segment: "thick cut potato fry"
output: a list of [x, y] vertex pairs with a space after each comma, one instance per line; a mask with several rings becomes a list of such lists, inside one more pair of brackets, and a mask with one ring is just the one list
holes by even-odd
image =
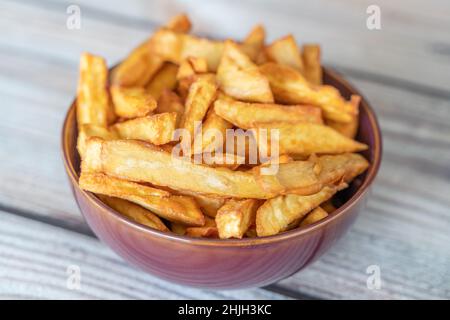
[[319, 176], [328, 176], [321, 179], [330, 181], [334, 179], [335, 184], [329, 184], [315, 194], [305, 195], [290, 194], [278, 196], [268, 200], [258, 209], [256, 219], [257, 236], [266, 236], [273, 235], [286, 230], [301, 219], [309, 212], [331, 198], [337, 192], [347, 187], [347, 184], [367, 169], [368, 163], [363, 157], [357, 154], [345, 154], [336, 156], [325, 156], [317, 158], [317, 167], [320, 171]]
[[176, 128], [178, 128], [182, 117], [184, 112], [184, 106], [180, 97], [174, 92], [166, 89], [161, 94], [158, 100], [158, 105], [156, 109], [155, 108], [155, 113], [170, 113], [175, 112], [177, 115]]
[[293, 122], [307, 122], [319, 124], [323, 123], [320, 108], [312, 106], [298, 105], [293, 105], [289, 106], [274, 104], [249, 103], [232, 100], [227, 100], [217, 99], [214, 104], [214, 109], [216, 114], [226, 120], [238, 127], [245, 129], [254, 128], [256, 124], [269, 123], [279, 121], [288, 123]]
[[178, 158], [149, 144], [133, 140], [119, 140], [105, 141], [99, 138], [92, 138], [87, 141], [85, 153], [82, 163], [82, 172], [100, 172], [120, 178], [138, 182], [147, 182], [155, 185], [169, 187], [176, 190], [190, 190], [194, 192], [227, 197], [267, 199], [283, 193], [311, 194], [317, 192], [325, 186], [340, 180], [354, 170], [366, 169], [368, 165], [367, 161], [359, 154], [347, 154], [332, 156], [323, 156], [313, 161], [296, 161], [280, 164], [275, 175], [265, 176], [258, 172], [233, 171], [225, 168], [213, 168], [202, 165], [197, 165], [184, 158]]
[[113, 209], [125, 216], [141, 224], [164, 232], [168, 232], [169, 230], [156, 214], [140, 206], [126, 200], [121, 199], [102, 195], [99, 195], [99, 198], [106, 204]]
[[254, 199], [238, 200], [229, 199], [219, 210], [215, 218], [220, 238], [222, 239], [235, 238], [242, 238], [251, 225], [255, 223], [256, 211], [259, 205], [261, 204], [259, 200]]
[[240, 166], [246, 164], [246, 158], [247, 157], [231, 153], [222, 152], [218, 153], [214, 152], [210, 153], [211, 152], [203, 152], [205, 153], [197, 154], [193, 155], [194, 161], [195, 163], [210, 166], [214, 168], [227, 168], [231, 170], [236, 170]]
[[111, 94], [114, 105], [114, 109], [116, 114], [121, 118], [130, 119], [144, 116], [149, 114], [156, 109], [157, 105], [156, 101], [152, 95], [147, 92], [144, 88], [140, 87], [121, 87], [114, 85], [110, 89]]
[[[302, 122], [302, 123], [274, 122], [270, 123], [255, 124], [253, 132], [258, 143], [258, 147], [266, 152], [270, 155], [271, 144], [278, 143], [279, 151], [280, 154], [296, 154], [300, 155], [323, 154], [337, 154], [341, 153], [362, 151], [367, 149], [367, 145], [346, 137], [342, 135], [333, 129], [327, 126], [319, 124]], [[279, 134], [279, 138], [272, 139], [272, 130], [276, 130]]]
[[117, 123], [111, 127], [116, 130], [120, 137], [124, 139], [133, 139], [147, 141], [156, 145], [165, 144], [173, 140], [175, 128], [176, 130], [177, 113], [173, 112], [169, 113], [162, 113], [134, 119]]
[[[158, 55], [152, 48], [152, 36], [131, 52], [128, 57], [119, 64], [114, 70], [112, 76], [112, 83], [122, 86], [145, 86], [164, 64], [164, 59]], [[171, 32], [184, 33], [188, 32], [191, 28], [191, 24], [187, 16], [183, 14], [181, 14], [172, 18], [161, 30], [170, 30]]]
[[327, 217], [328, 215], [327, 211], [326, 211], [320, 207], [318, 207], [311, 211], [300, 223], [300, 227], [309, 225], [321, 220]]
[[192, 237], [200, 237], [213, 238], [217, 238], [218, 236], [218, 230], [215, 222], [214, 219], [208, 218], [210, 217], [205, 217], [205, 225], [202, 227], [190, 227], [186, 228], [186, 232], [185, 234]]
[[190, 20], [186, 14], [180, 14], [173, 17], [166, 23], [165, 28], [170, 29], [168, 30], [173, 30], [174, 32], [185, 33], [189, 32], [191, 29], [192, 25]]
[[274, 99], [268, 81], [260, 72], [258, 68], [245, 53], [240, 50], [237, 44], [231, 41], [227, 41], [225, 44], [225, 48], [217, 72], [217, 80], [220, 86], [221, 90], [231, 97], [241, 100], [252, 102], [270, 103], [274, 101]]
[[300, 72], [303, 72], [304, 67], [303, 62], [301, 58], [300, 51], [294, 38], [292, 35], [289, 35], [275, 41], [270, 45], [266, 47], [265, 51], [269, 60], [273, 61], [279, 64], [286, 65], [295, 69]]
[[77, 143], [77, 149], [79, 153], [81, 158], [83, 158], [84, 153], [86, 146], [86, 142], [88, 138], [93, 137], [97, 137], [101, 138], [105, 140], [109, 140], [118, 139], [119, 137], [116, 131], [105, 128], [105, 127], [88, 124], [85, 124], [80, 126], [78, 134]]
[[216, 84], [212, 82], [209, 78], [200, 77], [190, 86], [187, 98], [185, 104], [185, 111], [182, 118], [181, 123], [181, 128], [185, 128], [190, 135], [191, 142], [193, 141], [196, 130], [196, 122], [199, 123], [201, 122], [206, 114], [209, 107], [215, 99], [216, 95], [217, 88]]
[[261, 25], [256, 25], [247, 36], [244, 40], [244, 44], [241, 48], [245, 54], [247, 54], [253, 61], [257, 62], [259, 56], [262, 52], [264, 47], [266, 34], [264, 27]]
[[337, 209], [334, 205], [332, 201], [332, 199], [330, 199], [328, 200], [321, 205], [322, 208], [329, 214], [333, 212]]
[[319, 86], [312, 86], [307, 81], [299, 72], [294, 69], [287, 66], [273, 63], [267, 63], [259, 67], [260, 71], [266, 76], [270, 83], [271, 89], [277, 102], [289, 104], [309, 104], [321, 107], [325, 118], [328, 119], [341, 122], [350, 122], [353, 115], [357, 114], [357, 109], [351, 102], [344, 99], [336, 88], [327, 85]]
[[101, 57], [92, 55], [88, 53], [83, 53], [80, 59], [78, 89], [77, 87], [77, 98], [76, 102], [77, 120], [78, 127], [84, 124], [90, 124], [107, 128], [108, 124], [115, 120], [115, 116], [107, 89], [108, 77], [108, 71], [105, 60]]
[[146, 86], [147, 91], [157, 100], [163, 91], [163, 90], [167, 89], [171, 90], [174, 89], [177, 83], [177, 78], [176, 78], [178, 71], [178, 66], [171, 63], [165, 63], [159, 71], [155, 75]]
[[171, 225], [171, 231], [179, 235], [185, 235], [186, 233], [186, 226], [180, 223], [176, 223], [172, 222]]
[[130, 201], [141, 206], [170, 221], [183, 223], [187, 225], [196, 226], [203, 226], [205, 221], [202, 213], [195, 200], [189, 197], [181, 196], [174, 196], [167, 192], [147, 186], [142, 185], [132, 182], [115, 178], [99, 173], [88, 173], [82, 172], [79, 181], [79, 185], [84, 190]]
[[112, 83], [116, 85], [125, 86], [144, 86], [158, 71], [163, 66], [164, 60], [152, 52], [151, 45], [151, 41], [147, 40], [131, 52], [128, 57], [119, 64], [112, 72]]
[[178, 70], [177, 77], [176, 75], [177, 80], [180, 80], [184, 78], [192, 76], [199, 73], [204, 73], [208, 72], [208, 68], [206, 59], [202, 58], [193, 57], [189, 57], [184, 60], [181, 63]]
[[176, 193], [183, 195], [189, 196], [195, 199], [197, 203], [202, 210], [204, 214], [208, 216], [213, 218], [216, 216], [217, 212], [224, 204], [226, 200], [225, 198], [221, 197], [206, 195], [190, 191], [183, 190], [185, 191], [179, 191]]
[[[338, 132], [347, 137], [353, 139], [356, 137], [358, 131], [359, 123], [359, 114], [353, 114], [352, 117], [351, 121], [346, 123], [344, 122], [339, 122], [331, 120], [326, 120], [326, 124]], [[356, 109], [358, 109], [361, 98], [361, 97], [356, 95], [352, 95], [351, 98], [350, 102], [354, 105]]]
[[[196, 154], [198, 150], [200, 153], [207, 152], [213, 152], [218, 150], [222, 151], [225, 143], [226, 130], [232, 128], [233, 124], [216, 114], [214, 108], [210, 108], [202, 125], [202, 130], [197, 132], [195, 136], [194, 143], [194, 147], [191, 151]], [[219, 135], [222, 139], [218, 139]]]
[[322, 85], [322, 74], [321, 59], [320, 46], [312, 44], [307, 44], [302, 46], [302, 56], [304, 67], [303, 73], [307, 81], [316, 86]]

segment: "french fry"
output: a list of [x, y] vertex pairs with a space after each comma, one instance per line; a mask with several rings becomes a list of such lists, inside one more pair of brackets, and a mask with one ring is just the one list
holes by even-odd
[[219, 210], [215, 218], [220, 239], [237, 238], [241, 239], [250, 227], [255, 221], [257, 207], [261, 204], [259, 200], [254, 199], [238, 200], [229, 199]]
[[189, 32], [191, 29], [192, 25], [190, 20], [186, 14], [180, 14], [173, 17], [169, 20], [165, 26], [165, 28], [170, 29], [168, 30], [173, 30], [174, 32], [185, 33]]
[[264, 46], [265, 42], [266, 33], [264, 27], [261, 25], [256, 25], [251, 31], [244, 40], [244, 45], [241, 46], [241, 48], [253, 61], [258, 62], [259, 58], [258, 58], [263, 51]]
[[178, 66], [171, 63], [165, 63], [161, 68], [154, 76], [146, 86], [146, 88], [151, 95], [157, 100], [161, 94], [163, 90], [167, 89], [171, 90], [175, 88], [177, 81]]
[[231, 170], [236, 170], [240, 166], [246, 163], [246, 157], [237, 154], [222, 152], [218, 153], [214, 152], [210, 153], [211, 152], [206, 152], [194, 155], [194, 159], [197, 157], [203, 157], [198, 162], [211, 167], [216, 168], [227, 168]]
[[205, 225], [201, 227], [190, 227], [186, 228], [186, 235], [193, 237], [218, 238], [218, 230], [216, 224], [214, 220], [208, 217], [205, 217]]
[[333, 199], [330, 199], [328, 200], [321, 205], [322, 208], [329, 214], [330, 214], [336, 210], [336, 208], [333, 203], [332, 200]]
[[192, 76], [199, 73], [204, 73], [208, 72], [208, 68], [206, 59], [202, 58], [193, 57], [189, 57], [184, 60], [181, 63], [179, 67], [178, 72], [176, 76], [177, 80], [180, 80], [184, 78]]
[[112, 129], [117, 131], [118, 135], [123, 139], [134, 139], [147, 141], [156, 145], [165, 144], [173, 140], [174, 132], [176, 128], [177, 114], [175, 111], [170, 113], [162, 113], [134, 119], [117, 123], [111, 127]]
[[[359, 115], [357, 114], [353, 114], [350, 122], [339, 122], [331, 120], [326, 120], [326, 124], [338, 132], [347, 137], [353, 139], [356, 137], [358, 131], [359, 123]], [[361, 97], [356, 95], [352, 95], [350, 101], [355, 107], [358, 111], [359, 102], [360, 104]]]
[[163, 65], [164, 61], [162, 58], [152, 52], [150, 40], [147, 40], [131, 52], [126, 59], [121, 62], [112, 72], [112, 83], [116, 85], [125, 86], [144, 86], [157, 72]]
[[302, 56], [304, 67], [303, 73], [307, 81], [316, 86], [322, 85], [322, 74], [321, 59], [320, 46], [312, 44], [306, 44], [302, 46]]
[[151, 228], [165, 232], [168, 232], [169, 230], [157, 215], [146, 209], [140, 206], [126, 200], [121, 199], [102, 195], [98, 195], [101, 200], [110, 207], [125, 216], [143, 225], [145, 225]]
[[196, 122], [201, 122], [206, 114], [209, 107], [215, 98], [216, 97], [217, 85], [208, 78], [200, 77], [190, 86], [187, 98], [185, 104], [185, 110], [181, 122], [181, 127], [187, 130], [190, 135], [191, 141], [193, 141], [196, 130]]
[[121, 87], [114, 85], [110, 89], [111, 94], [114, 105], [114, 109], [116, 114], [121, 118], [130, 119], [144, 116], [149, 114], [156, 109], [157, 105], [156, 101], [152, 95], [147, 92], [144, 88], [140, 87]]
[[179, 235], [185, 235], [186, 233], [186, 226], [180, 223], [176, 223], [172, 222], [171, 225], [171, 231]]
[[88, 124], [82, 124], [79, 129], [77, 141], [77, 149], [79, 153], [81, 158], [83, 157], [85, 151], [87, 139], [91, 137], [97, 137], [101, 138], [105, 140], [109, 140], [118, 139], [119, 137], [116, 131], [105, 128], [105, 127]]
[[[278, 144], [279, 153], [284, 154], [296, 154], [300, 155], [323, 154], [337, 154], [341, 153], [362, 151], [367, 149], [367, 145], [346, 137], [342, 135], [333, 129], [327, 126], [319, 124], [303, 122], [294, 123], [282, 122], [273, 122], [269, 123], [255, 124], [253, 132], [258, 143], [259, 148], [266, 151], [269, 156], [272, 142]], [[279, 134], [279, 138], [272, 139], [272, 130], [274, 130]]]
[[80, 60], [79, 72], [80, 74], [78, 84], [76, 106], [78, 128], [85, 124], [90, 124], [107, 128], [108, 124], [114, 121], [115, 117], [107, 89], [108, 77], [108, 70], [104, 58], [87, 53], [82, 53]]
[[252, 102], [270, 103], [274, 101], [274, 99], [267, 79], [259, 72], [258, 68], [251, 60], [251, 59], [240, 50], [237, 44], [231, 41], [226, 41], [224, 50], [217, 72], [217, 80], [222, 91], [232, 97], [241, 100]]
[[216, 215], [218, 210], [222, 207], [226, 200], [225, 198], [221, 197], [205, 195], [190, 191], [184, 190], [182, 191], [178, 191], [178, 194], [189, 196], [195, 199], [195, 200], [205, 215], [214, 218]]
[[178, 85], [176, 89], [176, 90], [180, 97], [183, 101], [186, 101], [189, 91], [191, 85], [198, 80], [201, 79], [204, 81], [212, 83], [216, 83], [216, 78], [215, 74], [211, 73], [205, 73], [201, 74], [196, 74], [183, 78], [178, 81]]
[[[112, 74], [112, 83], [122, 86], [145, 86], [164, 64], [164, 59], [158, 55], [152, 47], [153, 37], [145, 41], [130, 53], [127, 58], [122, 61], [114, 70]], [[171, 32], [184, 33], [189, 31], [191, 27], [191, 23], [186, 15], [182, 14], [174, 17], [161, 30], [168, 30]]]
[[262, 175], [258, 172], [233, 171], [223, 168], [213, 168], [202, 165], [197, 165], [184, 158], [177, 158], [166, 152], [143, 142], [132, 140], [119, 140], [105, 141], [99, 138], [92, 138], [87, 141], [85, 153], [82, 163], [82, 172], [99, 172], [125, 179], [138, 182], [147, 182], [155, 185], [169, 187], [176, 190], [190, 190], [194, 192], [227, 197], [264, 199], [271, 198], [282, 193], [312, 194], [319, 191], [326, 185], [340, 180], [354, 170], [366, 169], [368, 165], [367, 161], [359, 154], [348, 154], [318, 157], [318, 160], [296, 161], [280, 164], [276, 174], [269, 176]]
[[170, 221], [183, 223], [187, 225], [196, 226], [202, 226], [204, 223], [204, 217], [196, 202], [192, 198], [183, 196], [174, 196], [167, 192], [147, 186], [142, 185], [132, 182], [112, 177], [99, 173], [90, 173], [82, 172], [79, 181], [80, 187], [84, 190], [130, 201], [141, 206]]
[[322, 124], [323, 122], [320, 108], [312, 106], [300, 105], [293, 105], [289, 106], [274, 104], [250, 103], [242, 102], [234, 100], [227, 100], [217, 99], [214, 104], [214, 109], [216, 114], [224, 119], [241, 128], [246, 129], [254, 128], [256, 124], [269, 123], [277, 121], [280, 121], [288, 123], [293, 122], [304, 122]]
[[[201, 132], [197, 132], [195, 136], [194, 143], [194, 147], [192, 152], [196, 152], [198, 148], [201, 153], [206, 152], [212, 152], [219, 149], [219, 147], [222, 152], [224, 143], [225, 143], [224, 139], [218, 139], [217, 136], [220, 135], [220, 137], [226, 137], [226, 130], [232, 128], [233, 124], [224, 119], [224, 118], [217, 115], [214, 108], [210, 108], [203, 123]], [[199, 148], [196, 146], [199, 145]]]
[[304, 68], [302, 59], [301, 58], [300, 51], [294, 38], [291, 34], [275, 41], [264, 49], [269, 60], [273, 61], [279, 64], [288, 66], [300, 72], [303, 72]]
[[155, 109], [155, 113], [170, 113], [175, 112], [177, 115], [176, 128], [178, 128], [182, 117], [184, 112], [184, 106], [180, 97], [174, 92], [170, 90], [166, 89], [167, 90], [163, 90], [158, 100], [157, 108]]
[[309, 225], [321, 220], [327, 217], [328, 215], [327, 211], [326, 211], [320, 207], [318, 207], [314, 209], [314, 210], [307, 214], [307, 215], [301, 222], [299, 226], [301, 227]]
[[353, 115], [357, 114], [357, 110], [351, 102], [345, 100], [336, 88], [327, 85], [312, 87], [300, 73], [290, 67], [269, 62], [259, 67], [262, 74], [266, 76], [270, 83], [271, 89], [277, 102], [289, 104], [308, 104], [318, 106], [322, 108], [324, 117], [327, 119], [342, 122], [350, 122]]

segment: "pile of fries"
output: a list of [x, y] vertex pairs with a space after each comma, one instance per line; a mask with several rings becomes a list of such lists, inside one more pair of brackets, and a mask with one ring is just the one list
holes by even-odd
[[[192, 24], [184, 14], [172, 19], [138, 47], [109, 74], [104, 58], [86, 53], [81, 55], [77, 102], [78, 142], [77, 147], [82, 160], [79, 184], [82, 189], [95, 193], [104, 203], [130, 219], [157, 230], [190, 236], [227, 239], [273, 235], [317, 222], [335, 210], [332, 197], [368, 168], [369, 162], [357, 152], [367, 149], [366, 145], [354, 140], [358, 127], [358, 107], [361, 97], [353, 96], [347, 101], [335, 87], [322, 84], [322, 70], [320, 62], [320, 48], [316, 45], [298, 46], [291, 34], [266, 45], [264, 27], [256, 26], [242, 42], [209, 40], [188, 34]], [[229, 139], [219, 139], [217, 134], [228, 137], [228, 132], [234, 132], [232, 143], [243, 137], [244, 149], [229, 148]], [[252, 158], [252, 149], [257, 150], [257, 156]], [[179, 129], [188, 134], [176, 135]], [[206, 158], [214, 161], [198, 161]]]

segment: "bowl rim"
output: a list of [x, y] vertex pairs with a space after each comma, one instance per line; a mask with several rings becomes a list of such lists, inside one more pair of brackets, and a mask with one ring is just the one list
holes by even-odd
[[[334, 70], [327, 67], [323, 67], [324, 74], [338, 82], [349, 91], [357, 94], [362, 97], [360, 107], [364, 107], [367, 112], [368, 118], [372, 126], [374, 136], [373, 157], [373, 161], [369, 167], [363, 183], [351, 197], [345, 203], [324, 219], [310, 225], [280, 233], [275, 235], [251, 238], [233, 239], [223, 239], [197, 238], [180, 235], [173, 233], [163, 232], [143, 225], [130, 219], [111, 208], [105, 204], [92, 193], [81, 189], [78, 184], [78, 175], [71, 160], [69, 158], [68, 136], [67, 132], [69, 124], [69, 119], [74, 116], [75, 110], [75, 98], [66, 114], [61, 134], [61, 144], [64, 167], [72, 185], [80, 192], [94, 205], [107, 212], [111, 217], [119, 220], [132, 228], [137, 229], [152, 236], [160, 237], [166, 240], [184, 243], [199, 245], [229, 247], [263, 245], [267, 244], [304, 236], [309, 233], [321, 228], [335, 220], [347, 212], [359, 202], [363, 196], [367, 193], [379, 170], [382, 156], [382, 139], [380, 127], [374, 111], [363, 95], [357, 90], [342, 76]], [[80, 208], [81, 215], [85, 215]]]

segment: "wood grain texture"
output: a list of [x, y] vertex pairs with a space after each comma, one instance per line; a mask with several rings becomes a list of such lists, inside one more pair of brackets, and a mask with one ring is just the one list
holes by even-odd
[[[35, 218], [79, 232], [74, 233], [4, 213], [1, 220], [0, 250], [15, 258], [1, 260], [0, 274], [11, 273], [7, 281], [0, 282], [0, 294], [4, 297], [72, 297], [76, 298], [153, 297], [182, 297], [187, 292], [194, 297], [215, 297], [213, 292], [191, 291], [174, 286], [173, 291], [160, 293], [161, 282], [129, 267], [96, 240], [79, 234], [89, 232], [76, 207], [65, 177], [59, 149], [62, 120], [75, 91], [79, 53], [84, 50], [104, 55], [110, 63], [116, 62], [133, 46], [145, 38], [155, 24], [147, 22], [146, 18], [153, 18], [159, 23], [179, 8], [192, 12], [198, 31], [213, 30], [220, 36], [243, 36], [254, 22], [266, 22], [272, 39], [292, 29], [298, 30], [298, 40], [324, 42], [325, 60], [339, 68], [364, 94], [375, 108], [381, 124], [384, 141], [384, 154], [382, 167], [366, 211], [345, 238], [310, 268], [280, 283], [280, 287], [309, 296], [324, 298], [372, 298], [379, 299], [450, 298], [450, 208], [450, 95], [447, 91], [450, 63], [446, 51], [448, 39], [441, 30], [449, 27], [450, 22], [444, 19], [449, 5], [442, 10], [420, 10], [422, 5], [417, 1], [405, 7], [385, 1], [378, 2], [386, 9], [387, 25], [376, 42], [368, 32], [355, 27], [360, 18], [359, 12], [367, 7], [366, 2], [345, 1], [337, 3], [322, 0], [314, 4], [289, 2], [295, 9], [289, 10], [265, 1], [254, 10], [241, 10], [251, 5], [252, 1], [239, 3], [234, 14], [216, 14], [225, 8], [225, 1], [216, 1], [200, 6], [170, 2], [166, 5], [134, 1], [135, 5], [119, 6], [80, 1], [83, 15], [82, 29], [70, 31], [65, 26], [65, 4], [45, 0], [37, 4], [26, 1], [0, 3], [2, 36], [0, 42], [0, 92], [4, 121], [0, 122], [0, 180], [0, 207], [29, 218]], [[77, 243], [73, 250], [92, 255], [97, 267], [89, 267], [92, 285], [86, 293], [65, 292], [58, 282], [65, 278], [65, 264], [70, 251], [67, 243]], [[381, 290], [368, 290], [366, 284], [368, 265], [380, 265], [382, 284]], [[49, 259], [47, 254], [27, 256], [34, 251], [32, 244], [45, 236], [49, 248], [41, 248], [60, 256]], [[103, 265], [109, 266], [108, 281], [119, 283], [104, 289], [95, 278], [103, 274]], [[238, 298], [265, 295], [265, 291], [258, 290], [229, 295]], [[122, 288], [123, 274], [131, 274], [135, 282], [127, 288]], [[102, 260], [94, 255], [98, 250], [108, 258]], [[149, 284], [144, 287], [140, 282], [144, 277]], [[38, 282], [33, 278], [36, 274], [43, 277]], [[37, 269], [29, 270], [30, 265], [38, 265]], [[112, 268], [106, 261], [115, 261]], [[238, 19], [242, 24], [229, 23]]]

